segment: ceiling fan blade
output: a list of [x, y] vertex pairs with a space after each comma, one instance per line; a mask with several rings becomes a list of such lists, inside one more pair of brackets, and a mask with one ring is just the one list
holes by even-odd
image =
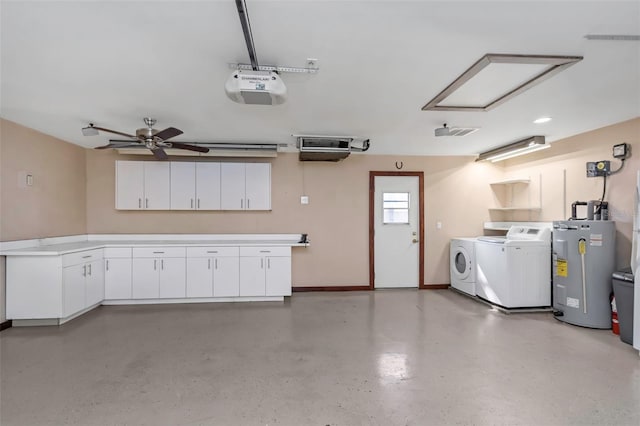
[[206, 153], [210, 151], [210, 149], [208, 148], [194, 145], [177, 142], [170, 142], [171, 148], [181, 149], [193, 151], [197, 152]]
[[169, 127], [169, 128], [163, 130], [154, 135], [156, 137], [164, 141], [173, 137], [183, 134], [183, 132], [182, 131], [178, 129], [173, 127]]
[[167, 160], [168, 158], [168, 156], [165, 151], [161, 148], [155, 148], [151, 150], [154, 156], [157, 160]]
[[107, 145], [96, 147], [93, 149], [100, 149], [119, 148], [125, 148], [130, 147], [139, 146], [139, 144], [132, 141], [131, 143], [110, 143]]
[[135, 139], [137, 139], [135, 135], [132, 135], [117, 131], [101, 127], [95, 126], [91, 126], [91, 128], [106, 132], [123, 136]]

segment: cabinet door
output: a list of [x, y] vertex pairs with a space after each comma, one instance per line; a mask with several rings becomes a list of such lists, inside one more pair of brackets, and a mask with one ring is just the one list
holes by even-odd
[[291, 296], [291, 257], [266, 257], [266, 296]]
[[134, 258], [132, 265], [132, 299], [155, 299], [159, 298], [159, 259], [147, 258]]
[[221, 210], [245, 210], [245, 163], [221, 163]]
[[116, 209], [133, 210], [138, 210], [143, 208], [144, 196], [144, 171], [143, 162], [135, 161], [116, 161]]
[[213, 297], [213, 271], [212, 267], [213, 259], [207, 258], [187, 258], [187, 268], [186, 272], [187, 276], [186, 295], [188, 297]]
[[240, 257], [240, 296], [265, 296], [265, 258], [261, 257]]
[[160, 162], [148, 161], [144, 163], [144, 192], [145, 196], [144, 203], [144, 208], [150, 210], [166, 210], [170, 209], [170, 162]]
[[214, 297], [236, 297], [240, 295], [239, 277], [240, 275], [240, 257], [220, 257], [212, 260], [214, 262], [213, 267], [213, 293]]
[[196, 183], [196, 163], [190, 162], [170, 162], [170, 208], [173, 210], [193, 210], [196, 206], [196, 197], [195, 193]]
[[85, 308], [85, 277], [87, 268], [85, 264], [81, 264], [63, 268], [63, 317], [67, 317]]
[[184, 298], [186, 295], [186, 258], [163, 258], [158, 260], [160, 268], [159, 289], [159, 298]]
[[271, 163], [248, 163], [245, 165], [246, 169], [245, 187], [246, 197], [246, 204], [245, 209], [250, 210], [271, 210], [271, 178], [270, 173], [271, 167]]
[[219, 210], [221, 207], [221, 198], [220, 163], [196, 163], [196, 209], [201, 210]]
[[128, 299], [132, 299], [132, 262], [130, 258], [116, 258], [112, 259], [105, 259], [105, 299], [109, 300]]
[[104, 299], [104, 260], [98, 260], [86, 264], [86, 271], [85, 307], [92, 306], [103, 301]]

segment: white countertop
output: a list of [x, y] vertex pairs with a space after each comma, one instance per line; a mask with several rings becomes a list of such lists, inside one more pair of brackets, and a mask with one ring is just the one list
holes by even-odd
[[10, 246], [6, 248], [0, 249], [0, 255], [9, 256], [54, 256], [94, 249], [113, 247], [174, 247], [227, 246], [271, 246], [306, 247], [310, 243], [300, 243], [300, 234], [293, 234], [296, 238], [275, 238], [269, 239], [269, 235], [261, 235], [253, 240], [245, 235], [234, 239], [234, 235], [230, 234], [227, 239], [221, 236], [209, 239], [176, 239], [172, 238], [164, 239], [162, 235], [149, 235], [149, 239], [140, 239], [139, 235], [127, 240], [125, 235], [121, 241], [110, 236], [101, 241], [98, 236], [92, 236], [96, 239], [55, 243], [42, 242], [38, 245], [33, 245], [28, 247], [14, 248]]

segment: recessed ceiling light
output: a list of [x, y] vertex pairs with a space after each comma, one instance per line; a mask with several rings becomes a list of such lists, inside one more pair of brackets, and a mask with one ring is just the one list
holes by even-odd
[[550, 117], [541, 117], [535, 120], [534, 121], [535, 124], [539, 124], [546, 123], [552, 120], [552, 118]]

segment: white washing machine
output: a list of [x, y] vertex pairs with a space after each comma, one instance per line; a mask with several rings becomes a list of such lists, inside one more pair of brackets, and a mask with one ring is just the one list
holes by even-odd
[[453, 238], [450, 244], [450, 264], [451, 286], [457, 290], [463, 292], [472, 296], [476, 296], [476, 270], [475, 247], [476, 238]]
[[477, 272], [476, 292], [477, 296], [494, 304], [507, 308], [546, 307], [551, 306], [551, 232], [549, 228], [539, 228], [520, 226], [512, 226], [505, 237], [479, 237], [475, 245], [476, 251]]

